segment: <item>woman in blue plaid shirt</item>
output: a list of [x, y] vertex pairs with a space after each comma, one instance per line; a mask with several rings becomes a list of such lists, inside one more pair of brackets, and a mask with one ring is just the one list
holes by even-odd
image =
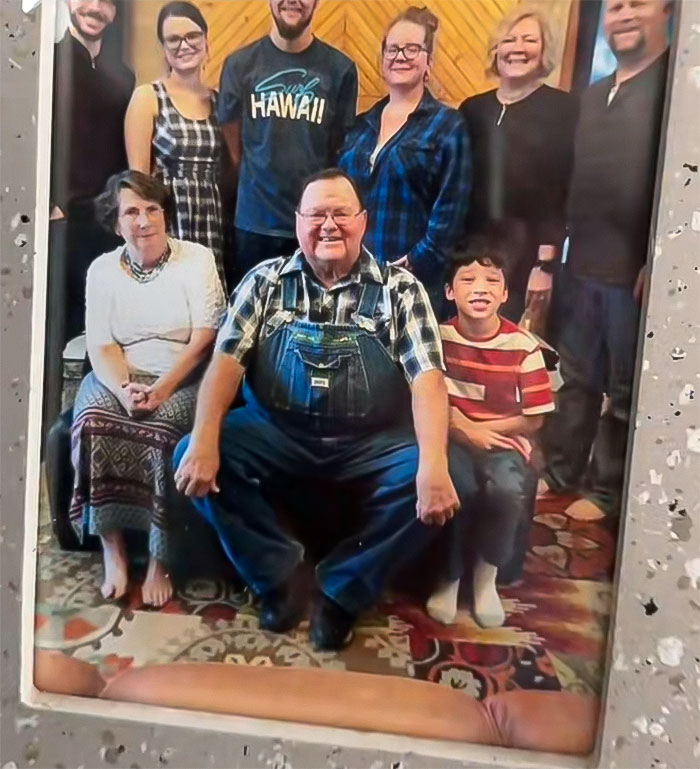
[[459, 113], [435, 99], [426, 86], [432, 59], [438, 20], [428, 9], [409, 7], [392, 21], [382, 42], [382, 72], [390, 94], [360, 116], [347, 136], [338, 164], [351, 175], [361, 190], [369, 215], [365, 244], [381, 263], [391, 262], [408, 268], [425, 284], [439, 319], [444, 313], [442, 279], [448, 251], [461, 234], [470, 192], [471, 167], [468, 132]]

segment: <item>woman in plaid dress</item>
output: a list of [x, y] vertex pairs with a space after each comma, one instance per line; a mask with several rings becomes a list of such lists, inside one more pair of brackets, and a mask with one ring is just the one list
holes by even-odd
[[202, 82], [202, 68], [207, 55], [207, 23], [198, 8], [187, 2], [170, 2], [161, 9], [157, 24], [157, 33], [163, 48], [169, 75], [161, 80], [140, 86], [135, 90], [126, 115], [125, 132], [126, 146], [130, 168], [158, 176], [172, 191], [174, 202], [172, 234], [180, 239], [199, 243], [213, 250], [221, 279], [224, 285], [222, 212], [219, 185], [222, 151], [222, 135], [215, 116], [217, 94]]

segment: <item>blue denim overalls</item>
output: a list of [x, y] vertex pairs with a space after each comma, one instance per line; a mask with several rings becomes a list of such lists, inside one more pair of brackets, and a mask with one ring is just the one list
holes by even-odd
[[255, 357], [246, 375], [245, 399], [268, 412], [279, 424], [319, 436], [336, 436], [370, 432], [395, 423], [406, 423], [410, 416], [410, 392], [403, 372], [389, 354], [382, 340], [389, 337], [388, 325], [375, 320], [374, 314], [384, 291], [381, 283], [371, 281], [363, 282], [354, 324], [339, 325], [309, 322], [295, 317], [300, 277], [293, 273], [282, 276], [282, 310], [267, 321], [261, 332]]
[[[373, 317], [385, 287], [371, 280], [361, 283], [361, 294], [352, 324], [338, 325], [311, 322], [297, 318], [296, 307], [300, 276], [294, 273], [282, 276], [282, 309], [267, 319], [260, 332], [257, 349], [247, 371], [244, 391], [246, 406], [231, 410], [223, 423], [220, 444], [221, 466], [217, 477], [220, 493], [193, 500], [195, 507], [216, 530], [224, 549], [252, 590], [261, 595], [288, 579], [303, 557], [304, 547], [282, 526], [270, 499], [293, 480], [304, 479], [312, 490], [317, 479], [348, 485], [365, 518], [354, 534], [341, 540], [315, 568], [320, 590], [354, 615], [374, 603], [390, 574], [429, 542], [438, 529], [424, 525], [416, 515], [416, 478], [418, 455], [411, 417], [410, 390], [400, 366], [392, 360], [381, 340], [390, 328]], [[187, 437], [178, 446], [174, 458], [177, 466], [187, 446]], [[313, 502], [320, 515], [328, 513], [323, 498]]]

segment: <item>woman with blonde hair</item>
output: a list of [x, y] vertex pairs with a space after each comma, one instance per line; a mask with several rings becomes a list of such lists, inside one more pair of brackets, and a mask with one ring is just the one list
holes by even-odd
[[496, 26], [490, 42], [487, 72], [499, 81], [496, 88], [465, 100], [459, 108], [469, 128], [472, 147], [474, 178], [467, 222], [467, 234], [484, 233], [498, 237], [509, 254], [509, 299], [501, 311], [510, 321], [519, 322], [526, 305], [528, 286], [551, 288], [551, 275], [565, 236], [565, 206], [573, 156], [573, 139], [577, 110], [576, 99], [571, 93], [545, 85], [544, 80], [556, 67], [552, 33], [544, 15], [535, 8], [519, 5]]
[[351, 176], [359, 187], [369, 215], [365, 243], [381, 264], [392, 263], [410, 269], [426, 287], [436, 314], [441, 316], [444, 297], [442, 277], [448, 254], [463, 229], [470, 184], [469, 141], [464, 122], [458, 112], [434, 98], [427, 86], [434, 53], [438, 18], [427, 9], [410, 6], [391, 21], [382, 43], [382, 73], [390, 94], [360, 115], [347, 137], [339, 158], [339, 166]]
[[222, 160], [222, 134], [215, 115], [217, 94], [203, 82], [202, 72], [208, 53], [207, 33], [208, 26], [200, 10], [193, 3], [177, 0], [162, 6], [157, 20], [156, 32], [163, 49], [168, 75], [154, 82], [141, 85], [134, 92], [125, 118], [125, 139], [129, 168], [149, 174], [153, 173], [170, 188], [175, 203], [171, 226], [176, 237], [201, 244], [211, 249], [215, 256], [219, 275], [224, 283], [222, 206], [219, 186]]

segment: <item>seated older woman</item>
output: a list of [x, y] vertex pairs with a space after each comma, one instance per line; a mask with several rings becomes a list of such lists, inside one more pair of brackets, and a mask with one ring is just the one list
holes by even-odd
[[225, 303], [212, 252], [204, 246], [167, 237], [166, 229], [169, 192], [159, 181], [135, 170], [111, 176], [104, 193], [97, 199], [98, 219], [124, 239], [125, 245], [96, 259], [88, 271], [86, 295], [86, 328], [88, 352], [93, 371], [84, 378], [76, 398], [72, 431], [72, 459], [76, 473], [70, 518], [79, 536], [99, 535], [103, 546], [105, 576], [101, 591], [105, 598], [120, 598], [127, 590], [128, 573], [123, 529], [130, 528], [148, 531], [150, 561], [142, 588], [143, 603], [161, 606], [172, 596], [172, 586], [167, 569], [173, 550], [172, 452], [178, 441], [192, 426], [199, 373], [209, 355]]

